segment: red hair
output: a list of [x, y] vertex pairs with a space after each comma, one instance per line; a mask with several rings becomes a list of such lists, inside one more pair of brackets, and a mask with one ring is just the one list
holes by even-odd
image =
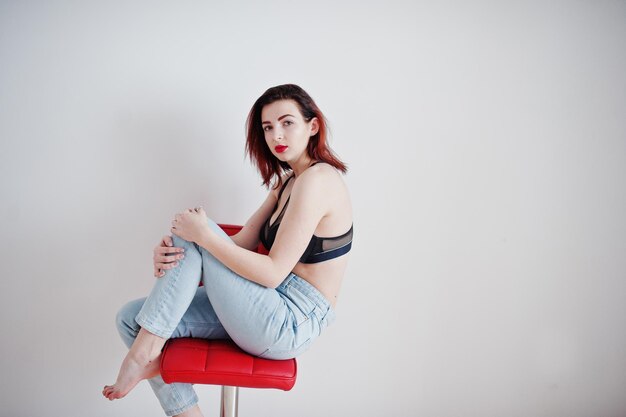
[[347, 167], [334, 153], [327, 144], [327, 122], [322, 112], [309, 95], [299, 86], [292, 84], [285, 84], [270, 88], [264, 92], [262, 96], [257, 99], [248, 115], [246, 123], [246, 153], [259, 170], [264, 184], [268, 189], [273, 177], [277, 177], [275, 188], [282, 184], [282, 174], [291, 171], [290, 166], [285, 162], [278, 160], [272, 153], [266, 143], [261, 118], [261, 113], [264, 106], [279, 100], [291, 100], [295, 101], [305, 121], [309, 122], [313, 117], [317, 117], [319, 126], [318, 132], [310, 137], [307, 149], [308, 156], [316, 161], [328, 163], [343, 173], [347, 173]]

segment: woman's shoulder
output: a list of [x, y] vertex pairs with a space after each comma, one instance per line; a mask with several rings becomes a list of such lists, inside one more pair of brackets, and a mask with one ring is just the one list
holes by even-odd
[[328, 180], [332, 179], [337, 180], [341, 180], [341, 174], [336, 168], [329, 164], [325, 162], [318, 162], [310, 167], [301, 175], [303, 178], [308, 177], [314, 177], [317, 179], [323, 179]]
[[344, 189], [345, 185], [341, 173], [333, 166], [324, 162], [320, 162], [305, 170], [296, 180], [298, 184], [298, 187], [323, 189], [327, 194], [333, 189]]
[[[333, 166], [326, 163], [321, 162], [312, 166], [303, 172], [297, 179], [300, 183], [294, 185], [294, 192], [298, 191], [298, 195], [303, 195], [303, 197], [310, 201], [314, 201], [318, 207], [323, 207], [327, 210], [326, 214], [332, 214], [332, 217], [336, 217], [342, 219], [351, 218], [351, 210], [350, 193], [344, 181], [342, 173]], [[297, 191], [295, 187], [299, 187]]]

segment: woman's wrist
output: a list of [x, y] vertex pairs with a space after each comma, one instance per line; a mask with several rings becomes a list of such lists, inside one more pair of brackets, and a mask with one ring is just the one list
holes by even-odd
[[211, 241], [217, 236], [215, 232], [210, 228], [208, 224], [203, 228], [198, 237], [194, 243], [198, 244], [198, 245], [207, 249], [210, 244]]

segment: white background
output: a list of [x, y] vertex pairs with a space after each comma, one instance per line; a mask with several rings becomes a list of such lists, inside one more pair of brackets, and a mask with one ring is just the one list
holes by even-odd
[[[111, 403], [101, 398], [101, 387], [114, 381], [125, 350], [113, 324], [116, 311], [127, 301], [147, 294], [152, 284], [152, 251], [177, 211], [202, 204], [217, 222], [243, 223], [265, 197], [259, 177], [244, 156], [244, 122], [252, 103], [270, 86], [295, 82], [310, 93], [329, 119], [334, 150], [350, 165], [347, 181], [353, 197], [355, 238], [351, 261], [337, 308], [338, 320], [299, 361], [299, 379], [293, 391], [241, 390], [241, 416], [626, 416], [626, 101], [626, 1], [494, 2], [320, 1], [311, 2], [158, 2], [0, 1], [0, 216], [1, 244], [0, 319], [0, 416], [132, 416], [163, 415], [147, 383], [142, 383], [125, 399]], [[218, 415], [217, 387], [198, 387], [205, 416]]]

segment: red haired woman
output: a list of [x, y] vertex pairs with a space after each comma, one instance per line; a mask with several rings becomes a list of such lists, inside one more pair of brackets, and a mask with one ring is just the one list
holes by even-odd
[[[116, 383], [103, 389], [103, 395], [110, 400], [124, 397], [141, 379], [148, 379], [166, 414], [182, 416], [202, 416], [197, 404], [198, 399], [191, 384], [165, 384], [159, 375], [159, 354], [167, 339], [176, 337], [229, 338], [250, 354], [272, 359], [286, 359], [301, 355], [334, 319], [334, 308], [346, 267], [352, 240], [352, 212], [349, 194], [341, 175], [347, 168], [331, 150], [327, 143], [325, 118], [310, 96], [301, 88], [291, 83], [270, 88], [254, 104], [247, 118], [247, 153], [258, 168], [264, 183], [270, 190], [266, 199], [236, 235], [229, 237], [199, 208], [188, 209], [175, 215], [170, 232], [154, 250], [155, 275], [159, 278], [149, 296], [126, 304], [117, 314], [117, 324], [121, 337], [130, 349], [121, 366]], [[255, 253], [259, 241], [269, 250], [267, 254]]]

